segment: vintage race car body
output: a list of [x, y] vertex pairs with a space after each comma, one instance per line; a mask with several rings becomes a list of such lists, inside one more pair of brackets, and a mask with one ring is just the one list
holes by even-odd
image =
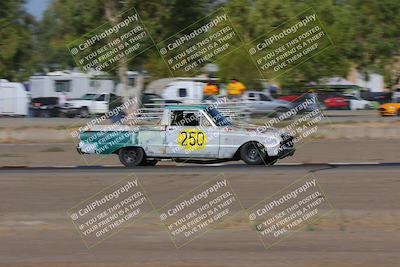
[[260, 130], [238, 127], [229, 122], [228, 118], [221, 115], [217, 109], [206, 106], [170, 106], [165, 108], [160, 124], [153, 126], [130, 126], [120, 125], [116, 127], [95, 127], [89, 131], [81, 132], [79, 144], [77, 148], [80, 153], [93, 154], [104, 154], [121, 153], [121, 149], [138, 148], [144, 152], [144, 157], [148, 160], [170, 159], [179, 160], [198, 159], [207, 160], [214, 159], [236, 160], [241, 159], [240, 153], [242, 145], [249, 144], [255, 148], [257, 153], [262, 153], [263, 161], [267, 158], [276, 160], [294, 154], [294, 149], [292, 137], [282, 131], [272, 128], [268, 128]]

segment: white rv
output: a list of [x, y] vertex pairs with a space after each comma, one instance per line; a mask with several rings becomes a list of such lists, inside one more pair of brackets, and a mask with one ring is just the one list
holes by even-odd
[[191, 78], [181, 77], [176, 78], [167, 78], [154, 81], [148, 85], [146, 89], [146, 93], [152, 93], [156, 94], [161, 95], [163, 99], [168, 100], [172, 100], [177, 101], [189, 104], [202, 102], [203, 98], [203, 89], [207, 82], [211, 80], [215, 81], [217, 79], [209, 78], [195, 77]]
[[4, 79], [0, 79], [0, 115], [24, 116], [26, 116], [28, 113], [29, 96], [25, 89], [24, 84], [15, 82], [10, 82]]
[[78, 98], [87, 93], [92, 93], [111, 92], [114, 87], [114, 83], [111, 77], [103, 73], [86, 73], [63, 71], [49, 72], [45, 75], [35, 76], [30, 76], [31, 94], [31, 98], [48, 97], [58, 97], [61, 93], [65, 93], [68, 98]]
[[[126, 96], [126, 92], [121, 84], [115, 85], [113, 78], [108, 74], [104, 72], [92, 71], [85, 73], [70, 71], [57, 71], [48, 73], [45, 75], [35, 75], [30, 77], [31, 92], [32, 98], [47, 97], [58, 97], [62, 92], [65, 93], [68, 99], [79, 98], [86, 94], [92, 94], [113, 93], [122, 96]], [[135, 92], [139, 92], [142, 90], [144, 77], [141, 73], [134, 71], [127, 71], [128, 85], [128, 96], [131, 96]]]

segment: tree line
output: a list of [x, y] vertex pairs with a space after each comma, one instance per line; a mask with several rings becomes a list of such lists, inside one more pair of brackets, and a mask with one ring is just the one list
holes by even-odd
[[[149, 33], [158, 40], [164, 40], [187, 26], [209, 14], [220, 7], [224, 7], [236, 29], [247, 43], [265, 34], [307, 8], [313, 7], [334, 43], [330, 48], [288, 72], [278, 78], [279, 83], [292, 84], [301, 81], [315, 81], [319, 78], [329, 76], [345, 76], [353, 66], [363, 73], [376, 72], [384, 75], [387, 86], [391, 86], [399, 76], [400, 26], [400, 1], [396, 0], [227, 0], [89, 0], [82, 1], [70, 0], [53, 0], [44, 13], [42, 19], [38, 21], [24, 10], [24, 0], [1, 0], [0, 5], [0, 77], [20, 81], [25, 80], [34, 73], [76, 67], [75, 62], [65, 45], [104, 23], [109, 21], [120, 12], [133, 7], [138, 11]], [[234, 54], [223, 58], [217, 62], [220, 68], [219, 77], [223, 80], [235, 77], [255, 86], [260, 76], [245, 50], [239, 50]], [[167, 66], [160, 57], [157, 51], [150, 51], [130, 60], [125, 67], [122, 63], [119, 70], [132, 69], [148, 71], [152, 78], [166, 77], [170, 76]]]

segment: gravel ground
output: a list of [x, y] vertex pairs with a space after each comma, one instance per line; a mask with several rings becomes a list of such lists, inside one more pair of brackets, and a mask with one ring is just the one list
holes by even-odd
[[[145, 266], [149, 267], [170, 266], [180, 267], [197, 266], [276, 266], [280, 267], [293, 266], [301, 267], [319, 266], [332, 267], [343, 266], [384, 267], [397, 266], [400, 261], [398, 242], [400, 238], [400, 219], [398, 195], [400, 178], [398, 168], [377, 169], [369, 168], [337, 168], [314, 172], [327, 196], [334, 207], [334, 211], [320, 220], [307, 226], [286, 239], [267, 250], [263, 247], [255, 232], [248, 224], [244, 215], [230, 218], [219, 226], [180, 249], [175, 248], [155, 214], [135, 223], [90, 250], [85, 247], [66, 212], [74, 205], [122, 178], [125, 174], [108, 172], [74, 173], [46, 173], [0, 172], [0, 266]], [[310, 171], [306, 169], [285, 170], [245, 168], [224, 172], [245, 208], [249, 208], [259, 201], [273, 194]], [[135, 173], [157, 209], [161, 206], [209, 179], [218, 173], [202, 173], [201, 170], [177, 174], [171, 169], [163, 173]]]

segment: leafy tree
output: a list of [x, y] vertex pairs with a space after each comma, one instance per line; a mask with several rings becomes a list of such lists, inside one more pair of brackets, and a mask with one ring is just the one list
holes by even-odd
[[35, 22], [34, 18], [23, 10], [24, 1], [20, 0], [2, 0], [0, 3], [0, 26], [0, 77], [6, 78], [10, 80], [24, 80], [29, 76], [33, 68], [34, 56], [32, 43], [33, 43], [32, 35]]
[[106, 22], [104, 15], [104, 11], [98, 0], [75, 1], [73, 0], [55, 0], [44, 13], [43, 17], [39, 25], [37, 49], [41, 57], [41, 65], [47, 69], [53, 69], [57, 68], [62, 69], [76, 65], [66, 45], [93, 29]]
[[[376, 71], [386, 74], [387, 82], [391, 80], [387, 74], [389, 69], [398, 62], [397, 56], [400, 51], [400, 44], [399, 40], [400, 34], [400, 2], [396, 0], [349, 0], [345, 2], [345, 7], [352, 7], [351, 12], [354, 19], [353, 23], [351, 27], [355, 33], [355, 38], [352, 40], [353, 42], [351, 54], [349, 54], [349, 59], [357, 64], [358, 68], [363, 72]], [[393, 73], [391, 74], [400, 77], [400, 73]]]

